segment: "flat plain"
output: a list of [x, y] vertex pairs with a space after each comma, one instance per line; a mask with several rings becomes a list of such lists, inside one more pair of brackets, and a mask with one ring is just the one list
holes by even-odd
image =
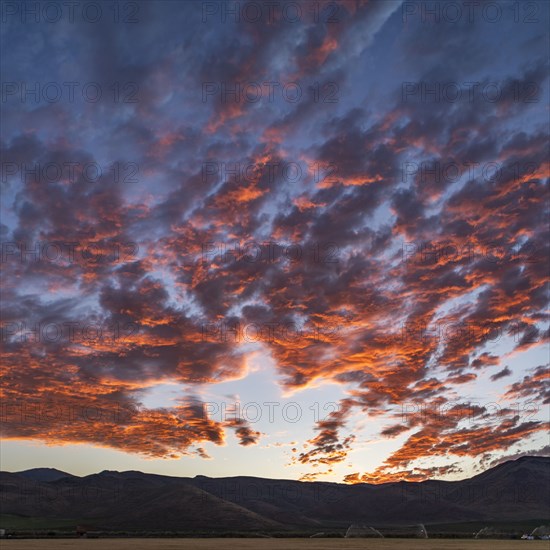
[[141, 549], [176, 550], [246, 550], [250, 549], [273, 550], [363, 550], [367, 549], [372, 550], [517, 550], [523, 548], [549, 550], [549, 541], [495, 540], [449, 539], [341, 539], [336, 538], [318, 539], [257, 539], [214, 538], [208, 539], [161, 539], [129, 538], [127, 539], [68, 539], [40, 540], [36, 539], [16, 540], [3, 539], [0, 543], [1, 550], [50, 550], [79, 548], [86, 550], [97, 550], [107, 548], [111, 550], [137, 550]]

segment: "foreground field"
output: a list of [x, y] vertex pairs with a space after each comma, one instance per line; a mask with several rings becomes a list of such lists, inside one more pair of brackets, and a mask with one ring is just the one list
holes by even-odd
[[515, 550], [523, 548], [548, 550], [549, 546], [547, 541], [495, 540], [488, 541], [476, 540], [414, 539], [377, 540], [373, 539], [224, 539], [106, 539], [90, 540], [83, 539], [61, 540], [1, 540], [0, 545], [3, 550], [50, 550], [79, 548], [85, 550], [99, 550], [107, 547], [111, 550], [136, 550], [143, 549], [150, 550], [239, 550], [243, 549], [288, 550], [366, 550]]

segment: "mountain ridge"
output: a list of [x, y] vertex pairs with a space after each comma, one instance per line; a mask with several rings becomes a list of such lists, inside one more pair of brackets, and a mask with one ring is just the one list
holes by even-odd
[[99, 472], [83, 475], [72, 474], [55, 468], [45, 467], [40, 467], [17, 471], [0, 470], [0, 473], [16, 474], [25, 477], [32, 477], [25, 474], [34, 472], [47, 471], [56, 472], [63, 475], [58, 478], [65, 477], [70, 477], [82, 479], [92, 476], [112, 474], [137, 474], [145, 476], [157, 477], [171, 479], [179, 479], [194, 480], [202, 478], [212, 480], [246, 479], [285, 482], [314, 483], [332, 484], [342, 486], [360, 485], [379, 486], [401, 483], [413, 484], [434, 481], [453, 483], [474, 479], [485, 474], [487, 472], [494, 471], [507, 465], [518, 464], [527, 461], [531, 463], [540, 462], [547, 465], [550, 464], [550, 456], [528, 455], [505, 461], [488, 468], [482, 472], [458, 480], [428, 479], [417, 481], [407, 481], [403, 480], [378, 483], [358, 482], [360, 483], [346, 483], [330, 481], [303, 481], [287, 478], [268, 478], [257, 476], [231, 476], [213, 477], [202, 474], [198, 474], [193, 477], [168, 475], [147, 472], [143, 472], [139, 470], [103, 470]]
[[105, 471], [80, 477], [52, 469], [35, 469], [18, 472], [0, 472], [0, 499], [2, 514], [24, 517], [37, 517], [57, 519], [79, 518], [104, 530], [241, 531], [280, 531], [297, 529], [342, 528], [354, 523], [385, 525], [425, 524], [530, 520], [550, 517], [550, 457], [520, 457], [500, 464], [470, 478], [450, 482], [436, 479], [419, 482], [393, 482], [381, 484], [346, 484], [318, 481], [302, 481], [242, 476], [215, 478], [199, 475], [192, 478], [148, 474], [137, 471]]

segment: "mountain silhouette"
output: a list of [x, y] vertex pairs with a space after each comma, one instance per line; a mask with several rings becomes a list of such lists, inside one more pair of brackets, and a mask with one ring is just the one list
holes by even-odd
[[73, 519], [91, 524], [102, 530], [147, 530], [202, 531], [206, 530], [259, 531], [348, 527], [352, 522], [374, 525], [437, 524], [469, 522], [497, 522], [544, 519], [550, 517], [550, 457], [523, 457], [496, 466], [476, 476], [458, 481], [397, 482], [393, 483], [351, 485], [323, 482], [305, 482], [242, 476], [222, 478], [199, 477], [182, 478], [131, 471], [107, 471], [80, 477], [45, 467], [13, 473], [0, 471], [0, 503], [2, 514], [30, 518]]

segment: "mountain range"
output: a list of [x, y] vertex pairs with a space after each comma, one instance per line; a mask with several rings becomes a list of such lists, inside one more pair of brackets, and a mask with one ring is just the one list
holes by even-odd
[[40, 468], [17, 472], [0, 472], [0, 512], [4, 517], [45, 518], [85, 523], [101, 530], [203, 531], [262, 532], [304, 529], [310, 530], [339, 529], [353, 524], [386, 525], [437, 524], [469, 522], [499, 522], [548, 519], [550, 515], [550, 457], [525, 457], [505, 462], [471, 478], [458, 481], [397, 482], [380, 484], [358, 484], [352, 485], [324, 482], [305, 482], [240, 476], [223, 478], [200, 477], [184, 478], [149, 474], [136, 471], [106, 471], [81, 477], [50, 468]]

